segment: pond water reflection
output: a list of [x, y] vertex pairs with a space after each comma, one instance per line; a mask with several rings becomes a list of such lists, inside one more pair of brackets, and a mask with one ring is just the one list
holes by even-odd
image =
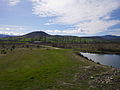
[[101, 64], [111, 66], [118, 68], [120, 68], [120, 55], [106, 54], [99, 54], [85, 53], [81, 52], [81, 54], [89, 59], [94, 60], [92, 61], [99, 62]]

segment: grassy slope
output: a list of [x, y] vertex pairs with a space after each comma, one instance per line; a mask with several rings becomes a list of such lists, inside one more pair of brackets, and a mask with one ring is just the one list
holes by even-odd
[[[0, 56], [0, 90], [43, 90], [48, 89], [61, 90], [65, 89], [66, 90], [80, 90], [80, 89], [84, 90], [88, 89], [88, 88], [93, 90], [94, 87], [90, 87], [92, 86], [89, 84], [90, 79], [91, 81], [90, 76], [93, 76], [105, 71], [109, 69], [110, 68], [105, 68], [104, 66], [96, 65], [95, 63], [88, 61], [85, 59], [72, 53], [72, 51], [71, 50], [55, 49], [48, 50], [46, 49], [31, 49], [33, 50], [27, 49], [16, 49], [12, 52], [11, 52], [5, 56], [1, 55]], [[93, 66], [97, 66], [100, 67], [95, 69], [97, 70], [92, 70], [92, 68], [87, 71], [87, 68], [90, 67], [95, 67]], [[83, 79], [81, 76], [81, 80], [78, 74], [83, 75]], [[91, 73], [86, 74], [86, 72], [88, 72], [90, 71]], [[86, 78], [87, 77], [86, 81], [84, 78]]]

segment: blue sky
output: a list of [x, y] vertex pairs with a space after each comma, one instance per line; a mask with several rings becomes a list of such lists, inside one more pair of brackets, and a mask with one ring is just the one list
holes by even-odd
[[115, 35], [119, 35], [120, 37], [120, 0], [0, 0], [0, 34], [5, 34], [20, 35], [28, 33], [34, 31], [44, 31], [50, 34], [65, 35], [73, 35], [82, 36], [101, 35], [109, 35], [107, 34]]

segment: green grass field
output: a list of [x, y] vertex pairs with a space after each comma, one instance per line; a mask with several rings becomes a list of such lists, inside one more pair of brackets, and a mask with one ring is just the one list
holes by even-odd
[[[90, 82], [93, 80], [89, 78], [92, 76], [97, 76], [97, 75], [110, 69], [110, 68], [105, 66], [99, 65], [87, 60], [84, 58], [75, 54], [74, 54], [72, 50], [58, 49], [49, 49], [43, 48], [39, 49], [33, 48], [34, 49], [26, 48], [18, 48], [10, 52], [6, 54], [8, 55], [0, 55], [0, 90], [88, 90], [96, 90], [98, 89], [90, 84]], [[93, 67], [98, 67], [96, 68]]]

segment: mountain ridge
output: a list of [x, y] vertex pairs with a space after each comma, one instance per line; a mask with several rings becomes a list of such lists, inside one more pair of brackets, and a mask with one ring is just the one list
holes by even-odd
[[[51, 35], [43, 31], [34, 31], [36, 32], [31, 32], [27, 34], [21, 36], [28, 37], [30, 38], [31, 36], [31, 38], [37, 36], [50, 36], [63, 37], [78, 37], [80, 36], [75, 36], [67, 35], [69, 36], [65, 35]], [[112, 35], [105, 35], [101, 36], [85, 36], [80, 38], [101, 38], [110, 40], [111, 39], [116, 38], [120, 38], [120, 36]]]
[[41, 36], [52, 36], [50, 35], [45, 32], [41, 31], [34, 31], [36, 32], [32, 32], [21, 36], [28, 38], [33, 38]]
[[11, 35], [4, 34], [0, 34], [0, 38], [10, 37]]
[[25, 41], [23, 40], [32, 41], [41, 41], [46, 42], [46, 40], [49, 42], [59, 42], [57, 41], [61, 42], [65, 42], [64, 43], [68, 42], [81, 43], [79, 42], [86, 43], [84, 42], [91, 43], [98, 43], [96, 42], [101, 43], [106, 43], [115, 42], [120, 43], [120, 36], [111, 35], [97, 36], [90, 36], [82, 37], [76, 36], [72, 36], [68, 35], [70, 36], [62, 35], [51, 35], [43, 31], [34, 31], [36, 32], [31, 32], [24, 35], [18, 36], [4, 36], [5, 38], [9, 38], [10, 41], [10, 37], [12, 41], [14, 37], [14, 40], [20, 40]]

